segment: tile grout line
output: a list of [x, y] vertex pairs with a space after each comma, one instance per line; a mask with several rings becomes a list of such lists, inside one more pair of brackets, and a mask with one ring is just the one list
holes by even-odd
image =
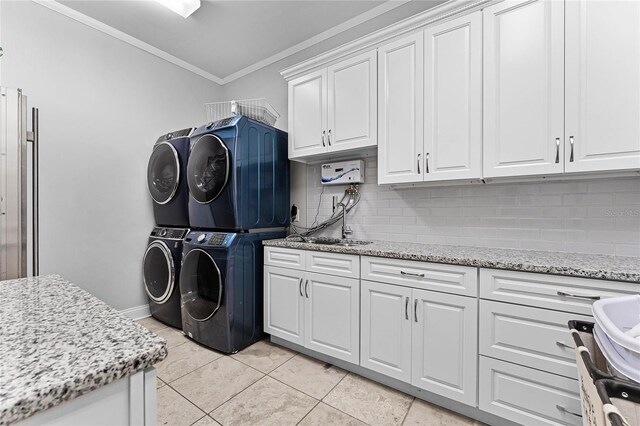
[[368, 426], [369, 426], [369, 423], [354, 416], [332, 405], [325, 402], [324, 401], [324, 400], [342, 381], [348, 376], [353, 373], [346, 370], [342, 370], [347, 372], [346, 373], [340, 381], [322, 398], [320, 402], [321, 402], [330, 407]]
[[413, 397], [413, 399], [406, 412], [400, 424], [400, 426], [403, 426], [410, 411], [415, 403], [415, 402], [417, 398], [415, 397]]

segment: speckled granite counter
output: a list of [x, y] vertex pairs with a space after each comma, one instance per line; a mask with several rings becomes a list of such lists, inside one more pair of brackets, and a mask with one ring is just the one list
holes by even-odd
[[165, 340], [132, 321], [90, 294], [56, 275], [0, 281], [0, 425], [12, 423], [152, 366], [166, 357], [167, 352]]
[[424, 244], [375, 241], [371, 244], [345, 247], [341, 246], [306, 243], [299, 239], [292, 238], [265, 241], [263, 245], [309, 250], [413, 260], [481, 267], [553, 274], [580, 277], [640, 283], [640, 257], [581, 254], [524, 250]]

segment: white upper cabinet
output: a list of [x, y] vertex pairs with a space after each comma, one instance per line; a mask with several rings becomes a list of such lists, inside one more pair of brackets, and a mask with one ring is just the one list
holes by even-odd
[[379, 119], [378, 136], [378, 184], [384, 184], [423, 181], [423, 175], [423, 83], [424, 78], [423, 47], [423, 33], [419, 32], [385, 45], [378, 48], [378, 115]]
[[326, 121], [327, 114], [326, 110], [327, 100], [327, 70], [323, 69], [298, 78], [289, 82], [289, 114], [288, 118], [289, 128], [289, 158], [314, 155], [326, 152]]
[[295, 159], [377, 145], [377, 120], [376, 107], [377, 93], [376, 76], [377, 68], [375, 51], [370, 51], [289, 81], [289, 158]]
[[567, 0], [566, 5], [566, 47], [565, 172], [578, 172], [631, 169], [640, 169], [640, 3], [636, 1], [607, 1]]
[[377, 145], [377, 57], [375, 50], [328, 67], [328, 119], [327, 142], [330, 151], [338, 151], [373, 146]]
[[428, 28], [425, 32], [425, 48], [424, 125], [424, 181], [464, 179], [473, 178], [478, 179], [482, 177], [482, 11], [477, 12]]
[[483, 12], [484, 81], [483, 110], [484, 115], [483, 144], [483, 173], [485, 177], [515, 176], [563, 173], [564, 94], [564, 1], [529, 0], [525, 1], [505, 1], [486, 8]]

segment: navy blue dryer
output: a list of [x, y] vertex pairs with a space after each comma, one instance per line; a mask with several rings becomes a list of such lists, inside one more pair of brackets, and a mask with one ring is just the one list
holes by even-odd
[[182, 267], [180, 275], [180, 284], [182, 319], [182, 329], [185, 334], [199, 343], [225, 353], [234, 353], [263, 338], [263, 253], [262, 240], [286, 237], [286, 232], [242, 233], [229, 233], [209, 231], [191, 231], [184, 240]]
[[148, 163], [147, 180], [149, 191], [153, 201], [155, 221], [157, 225], [166, 226], [189, 227], [188, 204], [188, 190], [185, 177], [190, 147], [189, 136], [194, 129], [190, 128], [169, 133], [160, 137], [156, 142]]
[[261, 228], [283, 228], [289, 225], [290, 216], [289, 195], [289, 166], [287, 133], [243, 116], [236, 116], [205, 125], [195, 130], [191, 137], [191, 149], [187, 169], [187, 180], [189, 191], [189, 215], [191, 228], [226, 230], [245, 230]]

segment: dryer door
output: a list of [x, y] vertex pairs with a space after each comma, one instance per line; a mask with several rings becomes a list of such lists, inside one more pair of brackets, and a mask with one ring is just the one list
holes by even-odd
[[159, 204], [166, 204], [173, 198], [179, 185], [180, 173], [180, 166], [179, 157], [177, 152], [173, 145], [167, 142], [161, 142], [155, 146], [150, 158], [148, 166], [147, 175], [148, 185], [149, 191], [154, 201]]
[[222, 300], [223, 286], [221, 272], [215, 260], [206, 252], [200, 249], [193, 249], [187, 253], [183, 260], [180, 278], [180, 284], [182, 305], [190, 317], [197, 321], [205, 321], [211, 318], [215, 314], [222, 304]]
[[220, 195], [227, 184], [230, 172], [230, 157], [229, 152], [223, 141], [217, 135], [207, 134], [198, 139], [192, 147], [187, 168], [187, 181], [190, 193], [195, 200], [203, 205], [216, 199]]
[[159, 304], [165, 303], [171, 296], [174, 290], [175, 284], [175, 267], [172, 255], [166, 244], [162, 241], [154, 241], [148, 246], [144, 256], [143, 265], [143, 279], [146, 291], [150, 299]]

